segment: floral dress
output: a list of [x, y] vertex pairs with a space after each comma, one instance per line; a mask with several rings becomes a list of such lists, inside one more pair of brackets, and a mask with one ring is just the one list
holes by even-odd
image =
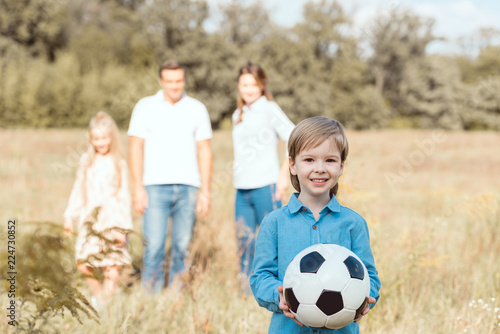
[[115, 246], [112, 241], [115, 234], [120, 233], [117, 229], [132, 230], [131, 201], [128, 185], [128, 176], [126, 160], [120, 160], [121, 183], [117, 191], [117, 171], [111, 155], [99, 156], [87, 170], [85, 175], [85, 171], [88, 159], [87, 153], [81, 158], [76, 178], [64, 216], [78, 222], [78, 233], [75, 246], [76, 263], [84, 263], [96, 267], [105, 267], [115, 265], [123, 265], [132, 264], [127, 243], [120, 247]]

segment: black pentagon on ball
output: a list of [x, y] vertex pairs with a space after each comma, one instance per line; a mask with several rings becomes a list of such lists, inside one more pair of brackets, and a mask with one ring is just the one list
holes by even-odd
[[321, 266], [325, 261], [325, 260], [321, 254], [315, 251], [313, 252], [306, 254], [308, 255], [303, 256], [300, 262], [300, 272], [305, 273], [317, 273], [317, 272]]
[[322, 312], [328, 316], [332, 315], [342, 310], [344, 307], [342, 296], [340, 292], [336, 291], [327, 290], [323, 290], [321, 294], [316, 303], [316, 305]]
[[292, 289], [293, 288], [286, 288], [284, 292], [285, 299], [289, 307], [292, 312], [297, 313], [298, 305], [299, 307], [299, 302], [296, 297]]
[[354, 257], [353, 256], [349, 256], [344, 262], [350, 274], [351, 278], [363, 280], [364, 278], [364, 271], [362, 263]]

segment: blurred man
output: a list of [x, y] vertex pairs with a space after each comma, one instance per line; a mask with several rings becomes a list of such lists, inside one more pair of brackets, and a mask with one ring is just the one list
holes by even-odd
[[162, 89], [154, 95], [141, 99], [134, 108], [128, 132], [130, 139], [130, 165], [132, 180], [134, 209], [143, 215], [143, 231], [146, 241], [142, 277], [143, 287], [156, 293], [164, 287], [165, 244], [167, 236], [168, 218], [172, 218], [171, 254], [169, 276], [169, 284], [178, 275], [185, 270], [185, 262], [197, 212], [201, 218], [208, 214], [210, 202], [210, 186], [212, 163], [212, 153], [210, 143], [212, 132], [210, 120], [206, 107], [200, 102], [184, 94], [185, 80], [185, 69], [178, 61], [167, 61], [161, 65], [159, 72]]

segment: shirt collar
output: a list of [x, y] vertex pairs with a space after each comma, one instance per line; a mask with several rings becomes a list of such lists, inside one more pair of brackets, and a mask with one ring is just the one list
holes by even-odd
[[263, 95], [260, 97], [251, 104], [250, 107], [246, 105], [243, 106], [243, 111], [253, 110], [254, 109], [259, 108], [259, 106], [267, 101], [267, 98]]
[[[293, 193], [287, 205], [291, 214], [293, 214], [305, 207], [298, 199], [299, 193]], [[340, 212], [340, 205], [338, 201], [336, 200], [335, 196], [332, 196], [331, 200], [329, 202], [321, 211], [322, 212], [327, 209], [333, 212]]]
[[303, 208], [303, 204], [298, 200], [298, 197], [299, 193], [293, 193], [287, 205], [291, 214], [293, 214], [297, 212]]
[[335, 196], [332, 196], [331, 200], [329, 202], [322, 211], [323, 211], [327, 208], [332, 212], [340, 212], [340, 205], [338, 201], [336, 200]]
[[[156, 97], [160, 99], [162, 101], [169, 104], [171, 104], [164, 100], [164, 91], [165, 90], [161, 89], [156, 93]], [[182, 102], [186, 96], [187, 96], [185, 92], [183, 92], [180, 100], [175, 103], [174, 105], [175, 105]]]

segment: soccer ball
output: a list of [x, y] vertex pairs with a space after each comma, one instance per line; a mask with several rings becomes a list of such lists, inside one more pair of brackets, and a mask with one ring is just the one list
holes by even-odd
[[366, 268], [360, 259], [351, 251], [344, 247], [333, 244], [317, 244], [309, 247], [297, 254], [287, 268], [283, 282], [284, 296], [291, 312], [300, 322], [309, 327], [328, 329], [339, 329], [349, 324], [356, 319], [367, 305], [370, 292], [370, 279]]

